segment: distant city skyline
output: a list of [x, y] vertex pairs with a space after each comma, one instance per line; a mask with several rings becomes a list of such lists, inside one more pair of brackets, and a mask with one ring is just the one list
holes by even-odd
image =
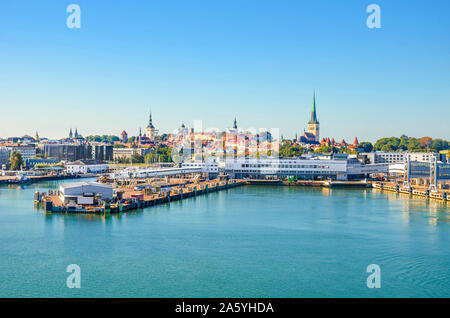
[[81, 6], [81, 29], [68, 29], [66, 25], [66, 3], [51, 1], [31, 3], [20, 0], [3, 2], [0, 8], [0, 96], [1, 116], [0, 137], [34, 135], [38, 130], [40, 137], [57, 138], [67, 136], [70, 128], [75, 129], [82, 135], [119, 135], [125, 129], [129, 136], [135, 136], [146, 127], [150, 108], [155, 126], [161, 133], [170, 133], [182, 124], [192, 127], [194, 120], [202, 120], [204, 128], [213, 127], [224, 129], [232, 127], [235, 116], [241, 128], [280, 128], [280, 135], [291, 138], [302, 134], [310, 118], [314, 89], [321, 136], [352, 141], [356, 135], [360, 141], [375, 141], [382, 137], [403, 135], [449, 139], [450, 97], [449, 21], [447, 15], [450, 5], [449, 1], [436, 1], [432, 7], [425, 1], [375, 1], [381, 8], [382, 29], [368, 29], [366, 23], [368, 2], [337, 3], [333, 1], [302, 2], [298, 1], [216, 1], [162, 2], [146, 1], [134, 6], [125, 1], [73, 1]]

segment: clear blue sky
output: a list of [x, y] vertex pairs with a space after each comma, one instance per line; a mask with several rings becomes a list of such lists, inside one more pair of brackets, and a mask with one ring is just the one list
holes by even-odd
[[[161, 131], [171, 131], [183, 122], [191, 127], [193, 120], [202, 119], [205, 127], [230, 128], [236, 115], [240, 127], [278, 127], [283, 135], [292, 137], [303, 130], [310, 116], [313, 89], [316, 90], [318, 115], [321, 126], [321, 135], [352, 140], [356, 134], [360, 140], [374, 141], [381, 136], [398, 136], [402, 134], [450, 139], [449, 119], [450, 115], [450, 1], [377, 0], [369, 1], [350, 0], [346, 1], [266, 1], [262, 0], [156, 1], [43, 0], [39, 1], [3, 0], [0, 5], [0, 137], [33, 134], [38, 130], [40, 135], [53, 138], [67, 135], [70, 127], [77, 128], [81, 134], [119, 134], [124, 128], [131, 136], [146, 126], [150, 107], [153, 113], [154, 123]], [[368, 29], [366, 25], [366, 6], [376, 2], [381, 8], [382, 29]], [[66, 8], [71, 2], [81, 6], [81, 29], [68, 29], [66, 25]]]

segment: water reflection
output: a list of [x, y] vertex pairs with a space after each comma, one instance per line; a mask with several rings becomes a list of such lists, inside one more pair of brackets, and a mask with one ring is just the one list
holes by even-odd
[[69, 224], [75, 222], [100, 222], [103, 224], [108, 224], [117, 221], [119, 222], [126, 218], [134, 217], [138, 216], [142, 216], [143, 210], [141, 209], [133, 211], [129, 211], [124, 213], [65, 213], [58, 213], [46, 212], [39, 208], [37, 210], [42, 211], [45, 216], [46, 222], [52, 222], [55, 220], [61, 221], [65, 224]]
[[[333, 210], [343, 211], [361, 203], [360, 209], [378, 209], [382, 208], [393, 213], [402, 213], [403, 220], [407, 224], [414, 221], [424, 223], [424, 221], [433, 226], [450, 222], [450, 206], [448, 202], [432, 199], [423, 198], [400, 193], [390, 192], [367, 188], [343, 188], [258, 186], [259, 192], [249, 191], [251, 187], [245, 186], [240, 188], [215, 193], [204, 197], [212, 210], [228, 201], [231, 193], [242, 193], [244, 198], [246, 194], [251, 197], [265, 197], [270, 194], [275, 200], [285, 200], [287, 196], [292, 195], [299, 198], [300, 194], [318, 201], [313, 206], [321, 206], [320, 196], [324, 196]], [[33, 204], [33, 191], [45, 191], [58, 189], [61, 184], [75, 182], [71, 180], [63, 180], [61, 181], [51, 181], [21, 185], [0, 185], [0, 203], [4, 210], [11, 209], [30, 209]], [[132, 218], [142, 218], [145, 213], [157, 213], [162, 210], [153, 208], [147, 208], [120, 214], [71, 214], [45, 213], [40, 206], [34, 205], [34, 213], [42, 213], [47, 221], [55, 219], [65, 224], [69, 224], [73, 222], [86, 222], [93, 223], [98, 222], [104, 225], [120, 222]], [[195, 206], [203, 204], [203, 200], [197, 201], [197, 197], [186, 200], [173, 202], [167, 205], [173, 208], [188, 204], [195, 204], [186, 208], [195, 211]], [[172, 209], [163, 210], [170, 213]], [[328, 201], [336, 198], [338, 201]]]
[[433, 226], [436, 226], [441, 223], [446, 223], [450, 221], [450, 207], [447, 201], [444, 201], [435, 199], [431, 199], [415, 196], [408, 195], [408, 194], [383, 191], [376, 189], [371, 189], [375, 196], [378, 196], [382, 199], [386, 199], [393, 207], [401, 204], [403, 216], [405, 222], [410, 222], [418, 218], [428, 218], [428, 223]]
[[364, 188], [346, 187], [333, 188], [331, 187], [318, 187], [316, 188], [310, 188], [312, 189], [316, 189], [316, 191], [320, 191], [323, 195], [328, 196], [332, 196], [345, 197], [351, 195], [356, 195], [361, 197], [365, 200], [367, 200], [369, 192], [370, 193], [371, 193], [371, 189]]

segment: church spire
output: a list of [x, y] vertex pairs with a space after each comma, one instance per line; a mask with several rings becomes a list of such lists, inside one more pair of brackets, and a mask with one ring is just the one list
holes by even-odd
[[152, 115], [150, 110], [149, 121], [148, 127], [150, 128], [154, 128], [152, 121]]
[[313, 95], [313, 103], [311, 116], [310, 123], [318, 123], [316, 109], [315, 92], [314, 90]]
[[236, 129], [237, 129], [237, 121], [235, 116], [233, 128]]

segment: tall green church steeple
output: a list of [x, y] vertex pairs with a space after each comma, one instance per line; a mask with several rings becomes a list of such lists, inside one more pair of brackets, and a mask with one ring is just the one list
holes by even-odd
[[313, 97], [313, 103], [311, 117], [309, 124], [314, 123], [318, 124], [319, 123], [317, 119], [316, 107], [315, 96], [315, 92], [314, 90]]

